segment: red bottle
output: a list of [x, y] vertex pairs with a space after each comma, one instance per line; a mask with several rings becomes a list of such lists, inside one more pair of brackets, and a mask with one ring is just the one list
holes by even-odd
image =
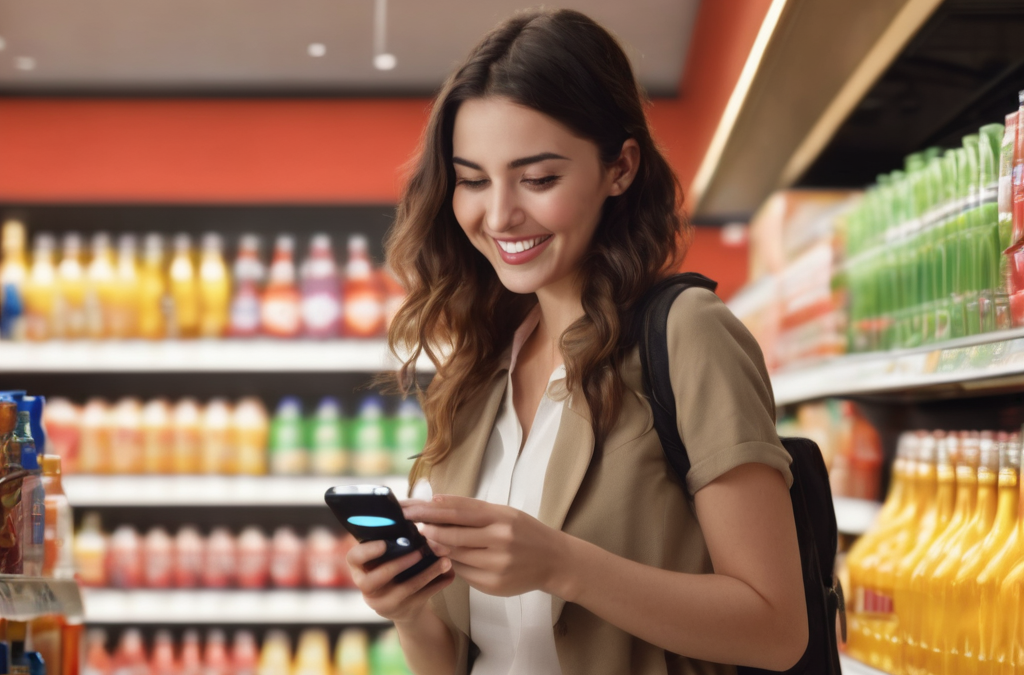
[[141, 538], [133, 527], [126, 525], [117, 527], [111, 538], [110, 553], [108, 560], [108, 583], [112, 588], [131, 589], [142, 587], [143, 582], [143, 564]]
[[294, 239], [288, 235], [281, 235], [277, 239], [267, 285], [263, 293], [261, 311], [261, 320], [263, 332], [267, 335], [280, 338], [294, 338], [299, 334], [301, 326], [300, 307], [301, 300], [296, 284], [296, 273], [293, 256], [294, 250]]
[[232, 675], [231, 665], [228, 656], [225, 634], [221, 629], [211, 629], [207, 634], [203, 658], [203, 669], [204, 675]]
[[87, 645], [83, 675], [110, 675], [113, 671], [113, 661], [106, 649], [107, 633], [101, 629], [91, 629], [87, 635]]
[[301, 586], [304, 580], [304, 559], [302, 542], [291, 528], [284, 526], [275, 530], [272, 541], [271, 554], [271, 578], [274, 586], [281, 588], [295, 588]]
[[175, 586], [179, 588], [194, 588], [199, 586], [203, 572], [205, 552], [203, 539], [197, 530], [191, 526], [184, 526], [179, 531], [175, 539], [174, 552], [174, 578]]
[[252, 337], [260, 332], [261, 314], [260, 307], [262, 287], [265, 275], [265, 268], [259, 256], [259, 237], [249, 234], [241, 238], [237, 257], [233, 267], [234, 291], [230, 306], [229, 333], [232, 337]]
[[258, 666], [259, 655], [255, 638], [251, 632], [242, 630], [234, 634], [231, 657], [231, 664], [234, 675], [256, 675]]
[[141, 633], [138, 629], [130, 628], [122, 633], [113, 661], [114, 671], [117, 675], [151, 675], [142, 638]]
[[237, 575], [239, 588], [261, 589], [266, 587], [269, 579], [270, 557], [270, 546], [267, 538], [259, 528], [253, 527], [247, 527], [240, 535], [238, 539], [238, 570]]
[[351, 236], [348, 242], [348, 260], [342, 301], [343, 313], [343, 333], [348, 337], [367, 338], [379, 336], [384, 331], [384, 294], [373, 268], [369, 257], [367, 240], [363, 235]]
[[181, 659], [180, 671], [181, 675], [203, 675], [203, 669], [200, 648], [198, 632], [194, 630], [189, 630], [184, 633], [182, 641]]
[[175, 651], [173, 639], [171, 633], [165, 630], [156, 632], [150, 666], [152, 675], [180, 675], [180, 668], [175, 656]]
[[155, 527], [148, 532], [143, 542], [144, 560], [143, 576], [146, 587], [164, 589], [172, 587], [173, 577], [174, 556], [172, 539], [163, 528]]
[[203, 572], [203, 586], [207, 588], [225, 588], [234, 584], [237, 570], [237, 556], [235, 540], [228, 530], [224, 528], [216, 528], [211, 533], [206, 543], [206, 553]]

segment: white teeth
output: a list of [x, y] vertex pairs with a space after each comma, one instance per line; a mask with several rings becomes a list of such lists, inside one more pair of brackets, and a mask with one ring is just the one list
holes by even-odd
[[500, 240], [497, 240], [500, 247], [507, 253], [520, 253], [530, 249], [547, 239], [544, 237], [539, 237], [533, 239], [515, 242], [508, 242]]

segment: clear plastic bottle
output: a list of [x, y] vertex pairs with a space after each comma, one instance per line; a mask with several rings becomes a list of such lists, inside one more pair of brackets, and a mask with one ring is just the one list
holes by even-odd
[[197, 401], [190, 398], [183, 398], [174, 406], [172, 413], [172, 418], [174, 445], [173, 458], [173, 469], [175, 474], [194, 474], [199, 473], [200, 465], [200, 456], [202, 444], [200, 425], [201, 412]]
[[75, 569], [73, 550], [73, 514], [71, 506], [62, 486], [61, 477], [61, 457], [51, 454], [43, 456], [43, 485], [45, 496], [45, 515], [43, 575], [60, 579], [69, 579], [74, 577]]
[[353, 471], [355, 475], [365, 477], [386, 475], [392, 470], [391, 454], [386, 444], [386, 421], [384, 416], [383, 403], [379, 397], [367, 396], [361, 403], [358, 416], [354, 421], [352, 429], [353, 447]]
[[349, 468], [349, 453], [346, 447], [345, 430], [340, 402], [335, 397], [324, 397], [318, 405], [311, 426], [311, 448], [310, 465], [313, 474], [326, 476], [343, 474]]
[[199, 336], [206, 338], [220, 338], [227, 332], [229, 321], [229, 310], [231, 295], [231, 280], [224, 260], [222, 239], [217, 233], [206, 233], [202, 241], [202, 252], [199, 270], [200, 315], [199, 326]]
[[93, 628], [89, 630], [86, 636], [86, 648], [84, 664], [82, 675], [113, 675], [113, 664], [112, 659], [106, 648], [107, 634], [105, 630]]
[[84, 515], [81, 527], [74, 538], [73, 545], [75, 562], [78, 572], [78, 578], [81, 585], [91, 587], [107, 587], [107, 572], [106, 563], [108, 548], [108, 541], [101, 528], [100, 514], [93, 512], [89, 512]]
[[252, 632], [245, 630], [239, 630], [234, 633], [231, 652], [231, 666], [233, 670], [233, 675], [256, 675], [258, 666], [259, 658], [258, 650], [255, 638]]
[[142, 403], [132, 396], [118, 401], [111, 411], [112, 429], [110, 451], [110, 471], [115, 474], [142, 474], [144, 469], [144, 456], [142, 426]]
[[232, 675], [230, 659], [228, 655], [226, 637], [223, 630], [217, 629], [212, 629], [207, 632], [203, 657], [204, 675]]
[[175, 656], [175, 645], [170, 631], [164, 630], [158, 630], [155, 636], [150, 664], [151, 670], [151, 675], [179, 675], [179, 665]]
[[236, 452], [236, 472], [242, 475], [265, 475], [267, 471], [267, 445], [269, 430], [269, 421], [266, 409], [259, 399], [252, 397], [241, 399], [235, 407], [231, 422], [232, 426], [233, 445]]
[[118, 675], [150, 675], [144, 642], [140, 630], [136, 628], [128, 628], [122, 632], [114, 658], [114, 672]]
[[183, 633], [181, 654], [180, 658], [181, 664], [181, 668], [180, 675], [205, 675], [202, 662], [199, 635], [196, 630], [190, 629]]
[[223, 475], [236, 473], [236, 460], [235, 449], [232, 445], [231, 432], [232, 409], [228, 401], [222, 398], [216, 398], [209, 401], [204, 409], [201, 424], [201, 440], [200, 471], [205, 474]]
[[173, 456], [174, 440], [171, 422], [171, 409], [169, 404], [165, 399], [159, 398], [147, 402], [142, 410], [141, 416], [143, 473], [167, 475], [173, 473]]

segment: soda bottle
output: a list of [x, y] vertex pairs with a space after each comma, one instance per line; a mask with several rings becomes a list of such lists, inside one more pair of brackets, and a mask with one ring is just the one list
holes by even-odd
[[338, 400], [332, 397], [325, 397], [319, 402], [311, 427], [311, 470], [314, 475], [340, 475], [348, 469], [348, 453], [345, 446], [345, 431], [342, 416], [341, 406]]
[[311, 238], [309, 255], [302, 267], [302, 314], [305, 336], [313, 338], [333, 338], [339, 335], [341, 308], [340, 282], [330, 238], [327, 234], [317, 234]]
[[140, 630], [135, 628], [129, 628], [123, 631], [113, 660], [114, 672], [118, 675], [150, 675], [145, 648]]
[[386, 445], [385, 423], [382, 400], [375, 396], [367, 396], [362, 402], [358, 416], [352, 424], [353, 471], [356, 476], [378, 476], [385, 475], [392, 469], [391, 454]]
[[220, 338], [227, 332], [229, 321], [229, 309], [231, 297], [230, 279], [227, 267], [224, 260], [222, 240], [220, 236], [214, 233], [208, 233], [203, 236], [199, 275], [200, 315], [199, 328], [200, 336], [206, 338]]
[[302, 585], [304, 578], [304, 554], [302, 542], [291, 527], [283, 526], [276, 529], [273, 536], [271, 546], [271, 580], [274, 586], [280, 588], [296, 588]]
[[331, 675], [331, 670], [328, 638], [325, 631], [317, 629], [306, 629], [300, 636], [296, 652], [295, 667], [293, 671], [294, 675]]
[[204, 588], [227, 588], [234, 584], [238, 567], [237, 562], [237, 550], [234, 538], [226, 528], [218, 527], [212, 531], [206, 543], [206, 553], [202, 578]]
[[56, 243], [53, 235], [41, 233], [34, 238], [32, 261], [24, 287], [25, 315], [25, 329], [27, 339], [35, 341], [44, 341], [54, 337], [53, 322], [54, 324], [57, 299], [57, 271], [54, 261]]
[[154, 527], [147, 533], [143, 542], [143, 585], [148, 588], [161, 589], [172, 588], [174, 580], [173, 576], [175, 559], [172, 539], [165, 529], [161, 527]]
[[151, 661], [151, 675], [179, 675], [179, 665], [175, 657], [175, 647], [172, 635], [168, 630], [158, 630], [155, 636]]
[[418, 403], [411, 399], [406, 399], [400, 404], [394, 425], [394, 453], [392, 458], [393, 470], [398, 475], [407, 475], [411, 469], [417, 455], [423, 452], [427, 436], [427, 426], [424, 414]]
[[287, 397], [281, 400], [270, 426], [270, 470], [273, 475], [297, 475], [305, 473], [307, 466], [307, 453], [304, 447], [304, 433], [300, 400], [294, 397]]
[[113, 663], [111, 657], [106, 649], [107, 634], [103, 629], [89, 629], [86, 638], [86, 651], [85, 662], [82, 675], [113, 675]]
[[175, 586], [179, 588], [194, 588], [199, 586], [203, 573], [205, 556], [205, 545], [202, 537], [195, 527], [186, 525], [179, 530], [175, 538], [174, 547], [174, 560], [173, 573]]
[[111, 291], [111, 306], [109, 312], [109, 333], [111, 337], [123, 339], [138, 337], [139, 331], [140, 277], [136, 254], [136, 238], [130, 234], [122, 234], [118, 241], [118, 251], [114, 282]]
[[270, 568], [270, 545], [268, 539], [259, 528], [250, 526], [244, 529], [241, 533], [238, 540], [238, 584], [240, 588], [257, 589], [265, 588], [269, 580]]
[[152, 340], [161, 339], [167, 336], [167, 318], [170, 302], [167, 273], [165, 266], [163, 238], [159, 234], [151, 233], [145, 237], [143, 261], [139, 275], [138, 322], [138, 332], [140, 337]]
[[169, 322], [169, 333], [172, 337], [185, 338], [194, 338], [198, 335], [200, 316], [200, 301], [196, 270], [192, 255], [191, 242], [189, 235], [183, 233], [177, 235], [174, 240], [174, 255], [170, 264], [169, 277], [170, 295], [173, 306], [173, 320]]
[[63, 470], [68, 473], [73, 473], [77, 468], [78, 455], [80, 436], [80, 413], [79, 408], [68, 400], [63, 398], [51, 398], [44, 411], [43, 417], [49, 441], [49, 452], [59, 455], [62, 459]]
[[235, 472], [235, 457], [231, 437], [231, 425], [232, 413], [230, 405], [225, 399], [215, 398], [208, 403], [204, 411], [202, 419], [200, 470], [207, 474], [230, 474]]
[[227, 650], [226, 637], [223, 631], [219, 629], [211, 629], [207, 633], [203, 659], [204, 675], [231, 675], [231, 666]]
[[337, 544], [336, 539], [330, 531], [323, 527], [315, 527], [310, 530], [306, 543], [306, 577], [311, 588], [333, 588], [339, 586], [337, 551]]
[[384, 295], [369, 259], [368, 244], [365, 236], [355, 235], [348, 239], [348, 260], [342, 297], [343, 317], [343, 334], [350, 337], [363, 338], [375, 337], [381, 334], [384, 328]]
[[236, 450], [236, 472], [243, 475], [265, 475], [267, 471], [267, 442], [269, 431], [269, 422], [266, 409], [258, 398], [248, 397], [243, 399], [236, 405], [232, 419], [234, 446]]
[[56, 337], [74, 339], [85, 337], [87, 324], [85, 307], [86, 301], [86, 283], [84, 270], [81, 261], [81, 237], [76, 233], [68, 233], [64, 235], [62, 246], [62, 257], [57, 269], [58, 281], [58, 299], [55, 314], [54, 333]]
[[142, 542], [135, 528], [129, 525], [120, 525], [111, 536], [108, 570], [108, 580], [111, 587], [123, 589], [134, 589], [143, 587], [143, 567]]
[[143, 472], [144, 466], [144, 457], [142, 427], [142, 409], [141, 402], [134, 398], [124, 398], [117, 402], [112, 411], [111, 418], [113, 423], [110, 450], [110, 469], [113, 474], [139, 474]]
[[261, 310], [261, 321], [263, 332], [270, 336], [280, 338], [292, 338], [298, 335], [301, 327], [300, 312], [301, 299], [296, 284], [296, 272], [293, 258], [294, 240], [290, 235], [280, 235], [277, 239], [270, 269], [268, 282], [263, 294]]
[[4, 223], [0, 236], [0, 301], [0, 339], [20, 340], [24, 338], [24, 288], [28, 274], [26, 262], [26, 239], [25, 226], [17, 221], [11, 220]]
[[87, 401], [82, 411], [81, 418], [78, 464], [78, 471], [88, 474], [104, 474], [110, 472], [110, 447], [112, 432], [112, 426], [110, 416], [106, 402], [98, 398], [93, 398]]
[[265, 635], [257, 669], [258, 675], [291, 675], [292, 671], [291, 648], [290, 640], [287, 634], [279, 630], [270, 630]]
[[73, 542], [75, 564], [78, 571], [78, 580], [81, 585], [91, 587], [107, 587], [107, 556], [108, 546], [107, 539], [101, 529], [101, 523], [99, 514], [95, 512], [89, 512], [84, 515], [81, 528], [75, 536]]
[[174, 408], [172, 414], [174, 443], [173, 462], [174, 474], [194, 474], [199, 472], [202, 441], [200, 429], [200, 407], [195, 399], [185, 398], [180, 400]]
[[152, 400], [146, 403], [142, 410], [141, 419], [143, 466], [143, 472], [150, 474], [173, 474], [174, 438], [171, 422], [171, 409], [169, 403], [163, 398]]
[[234, 291], [230, 308], [230, 334], [234, 337], [252, 337], [259, 333], [261, 320], [260, 299], [265, 273], [264, 266], [259, 257], [259, 238], [251, 234], [242, 236], [233, 270], [234, 282]]
[[335, 666], [337, 675], [370, 675], [369, 654], [369, 639], [365, 630], [358, 628], [346, 628], [340, 635], [335, 650]]
[[181, 675], [204, 675], [198, 632], [196, 630], [190, 629], [183, 634], [181, 656]]
[[42, 481], [45, 495], [44, 526], [44, 549], [43, 576], [65, 579], [73, 578], [75, 570], [73, 554], [73, 513], [67, 497], [63, 490], [61, 480], [61, 469], [62, 457], [49, 454], [43, 457], [43, 474]]
[[252, 632], [244, 630], [234, 632], [231, 654], [231, 664], [234, 675], [256, 675], [259, 661], [259, 656], [256, 641]]
[[109, 233], [99, 232], [92, 237], [92, 258], [86, 270], [86, 286], [85, 309], [87, 333], [90, 338], [101, 339], [110, 337], [110, 318], [115, 292], [116, 274]]
[[43, 568], [45, 517], [45, 492], [34, 439], [31, 434], [29, 404], [24, 399], [17, 403], [18, 411], [18, 423], [13, 435], [7, 452], [12, 453], [11, 446], [16, 445], [20, 447], [12, 452], [20, 454], [22, 468], [27, 473], [23, 479], [21, 499], [22, 505], [21, 530], [18, 535], [20, 540], [23, 565], [23, 574], [37, 577], [42, 575]]

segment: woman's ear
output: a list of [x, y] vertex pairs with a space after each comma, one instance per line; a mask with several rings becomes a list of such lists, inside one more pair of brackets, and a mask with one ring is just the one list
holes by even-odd
[[609, 175], [612, 181], [609, 190], [609, 196], [619, 196], [627, 190], [633, 181], [638, 171], [641, 159], [639, 145], [633, 137], [624, 141], [619, 157], [609, 166]]

